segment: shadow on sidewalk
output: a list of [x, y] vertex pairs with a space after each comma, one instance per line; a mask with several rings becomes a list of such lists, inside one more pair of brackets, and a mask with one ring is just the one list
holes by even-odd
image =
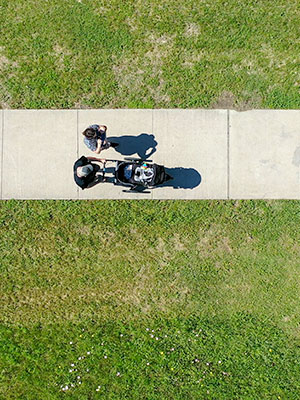
[[111, 136], [106, 139], [111, 142], [117, 143], [120, 145], [114, 149], [115, 151], [125, 156], [130, 156], [136, 154], [142, 159], [146, 159], [156, 152], [157, 141], [155, 140], [155, 136], [152, 134], [142, 133], [137, 136], [132, 136], [126, 135], [118, 137], [113, 137]]
[[202, 179], [200, 173], [196, 170], [192, 168], [174, 167], [176, 168], [165, 168], [167, 173], [174, 178], [168, 181], [158, 187], [172, 187], [175, 189], [192, 189], [196, 187], [201, 183]]
[[[152, 190], [158, 187], [168, 187], [176, 189], [192, 189], [200, 185], [202, 178], [199, 172], [192, 168], [175, 167], [173, 168], [165, 168], [166, 173], [172, 177], [173, 179], [167, 181], [162, 184], [156, 186], [150, 189]], [[89, 185], [89, 188], [93, 187], [100, 183], [109, 183], [113, 184], [115, 179], [114, 174], [115, 168], [113, 167], [106, 168], [106, 173], [111, 174], [111, 176], [106, 176], [104, 182], [102, 176], [102, 170], [97, 164], [93, 163], [96, 167], [97, 173], [98, 171], [97, 177], [93, 183]], [[139, 187], [136, 191], [143, 193], [149, 193], [147, 187]]]

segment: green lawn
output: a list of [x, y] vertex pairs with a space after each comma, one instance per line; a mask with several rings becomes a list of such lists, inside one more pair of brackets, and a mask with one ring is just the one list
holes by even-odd
[[[0, 399], [42, 400], [55, 399], [145, 399], [150, 400], [181, 399], [300, 399], [300, 288], [299, 268], [300, 246], [300, 204], [295, 201], [179, 202], [137, 201], [56, 202], [52, 201], [5, 201], [0, 203]], [[0, 0], [0, 108], [136, 108], [205, 107], [246, 109], [251, 108], [300, 108], [299, 0], [209, 0], [205, 1], [145, 0], [108, 1], [100, 0]]]
[[198, 201], [192, 202], [152, 201], [89, 201], [85, 202], [65, 201], [7, 201], [0, 204], [1, 239], [0, 322], [0, 399], [13, 399], [116, 399], [298, 399], [300, 387], [299, 273], [300, 237], [300, 204], [295, 201]]
[[300, 60], [299, 24], [300, 10], [298, 0], [228, 0], [184, 0], [129, 0], [123, 1], [109, 0], [1, 0], [0, 7], [0, 97], [2, 108], [124, 108], [215, 107], [221, 108], [234, 107], [239, 109], [256, 108], [300, 108], [300, 78], [299, 74]]

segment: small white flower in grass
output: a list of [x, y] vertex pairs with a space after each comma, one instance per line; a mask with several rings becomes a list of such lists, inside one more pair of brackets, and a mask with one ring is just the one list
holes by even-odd
[[118, 372], [117, 371], [116, 376], [120, 376], [120, 372]]
[[146, 365], [149, 366], [150, 364], [151, 363], [147, 362]]
[[102, 342], [101, 345], [102, 346], [105, 344]]
[[89, 372], [89, 369], [86, 369], [86, 372]]
[[74, 371], [71, 369], [69, 369], [70, 374], [72, 372]]
[[152, 334], [153, 333], [156, 331], [152, 330]]
[[74, 367], [76, 365], [73, 363], [72, 362], [71, 367]]
[[218, 363], [221, 364], [221, 361], [219, 359]]
[[80, 379], [80, 376], [77, 376], [77, 379]]
[[164, 335], [165, 338], [167, 338], [167, 335]]
[[171, 347], [170, 351], [174, 351], [176, 349], [172, 348]]
[[97, 393], [100, 389], [98, 388], [96, 389]]
[[71, 340], [70, 342], [71, 346], [73, 343]]
[[87, 355], [90, 355], [90, 351], [89, 352], [88, 350]]
[[146, 328], [146, 331], [149, 331], [149, 328]]
[[210, 364], [211, 363], [207, 362], [206, 365], [209, 366]]
[[194, 336], [199, 337], [199, 335], [197, 334]]
[[83, 357], [78, 357], [78, 360], [81, 360], [82, 358]]
[[81, 384], [83, 382], [79, 381], [78, 384]]
[[159, 338], [157, 337], [154, 339], [159, 340]]
[[104, 355], [104, 358], [107, 359], [107, 355]]
[[75, 386], [72, 382], [71, 387], [75, 387]]
[[120, 337], [123, 337], [123, 334], [120, 334]]
[[149, 337], [154, 338], [154, 335], [152, 334], [149, 335], [151, 336]]

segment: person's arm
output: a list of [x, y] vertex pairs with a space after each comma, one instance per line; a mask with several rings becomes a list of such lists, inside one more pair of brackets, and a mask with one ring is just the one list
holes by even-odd
[[98, 138], [97, 141], [97, 146], [96, 150], [93, 151], [97, 154], [100, 154], [101, 150], [102, 142], [100, 138]]
[[107, 163], [106, 162], [106, 159], [102, 159], [94, 157], [88, 157], [86, 158], [90, 161], [97, 161], [102, 163], [103, 164]]

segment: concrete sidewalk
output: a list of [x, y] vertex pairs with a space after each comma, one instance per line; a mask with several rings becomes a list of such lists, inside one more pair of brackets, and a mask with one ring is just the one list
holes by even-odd
[[[0, 155], [1, 199], [184, 199], [300, 199], [300, 110], [255, 110], [244, 112], [239, 112], [228, 110], [188, 110], [178, 109], [144, 110], [122, 109], [112, 110], [103, 109], [99, 110], [0, 110]], [[175, 179], [164, 186], [156, 188], [147, 193], [123, 193], [122, 188], [105, 182], [83, 191], [77, 187], [73, 179], [73, 164], [81, 155], [96, 156], [83, 143], [82, 131], [89, 125], [95, 123], [108, 125], [108, 138], [113, 137], [121, 143], [116, 150], [110, 149], [102, 152], [100, 157], [119, 159], [130, 156], [136, 157], [151, 154], [150, 158], [156, 163], [164, 165]]]

